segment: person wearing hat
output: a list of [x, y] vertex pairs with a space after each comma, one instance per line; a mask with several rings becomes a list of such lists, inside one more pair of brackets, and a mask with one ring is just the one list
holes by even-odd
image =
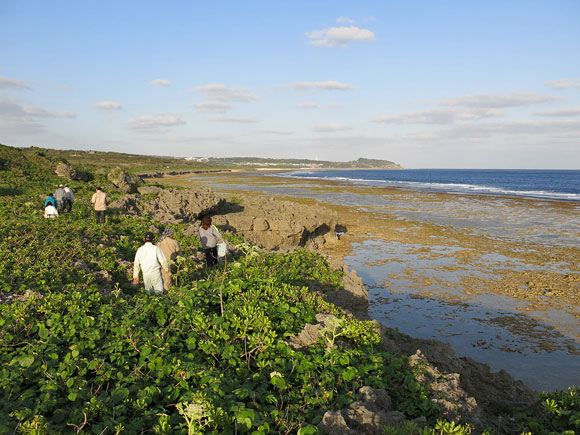
[[150, 293], [163, 294], [164, 287], [161, 273], [161, 269], [168, 273], [169, 265], [161, 249], [157, 246], [153, 244], [154, 236], [150, 231], [145, 234], [145, 244], [138, 248], [135, 257], [133, 275], [133, 284], [139, 284], [139, 272], [142, 271], [145, 290]]
[[64, 201], [66, 197], [66, 193], [62, 184], [59, 184], [58, 188], [55, 191], [54, 195], [56, 202], [56, 207], [60, 213], [61, 212], [62, 212], [64, 208]]
[[165, 257], [169, 263], [170, 268], [169, 272], [162, 271], [164, 288], [166, 292], [170, 289], [171, 283], [171, 274], [177, 273], [177, 268], [175, 264], [177, 257], [182, 255], [182, 252], [179, 243], [173, 239], [174, 233], [173, 228], [167, 227], [162, 234], [158, 245], [161, 249]]

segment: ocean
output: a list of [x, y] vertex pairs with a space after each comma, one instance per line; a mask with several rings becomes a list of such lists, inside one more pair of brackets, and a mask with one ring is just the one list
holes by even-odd
[[552, 200], [559, 200], [580, 201], [580, 170], [501, 170], [471, 169], [408, 169], [404, 170], [303, 170], [290, 172], [283, 176], [294, 178], [323, 179], [349, 182], [368, 185], [398, 187], [449, 193], [491, 195], [521, 197]]

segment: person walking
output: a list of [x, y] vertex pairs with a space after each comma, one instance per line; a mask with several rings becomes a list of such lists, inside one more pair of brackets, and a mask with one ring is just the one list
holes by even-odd
[[169, 268], [168, 262], [161, 249], [157, 246], [153, 244], [154, 240], [154, 234], [148, 231], [145, 235], [145, 244], [138, 248], [135, 257], [133, 275], [133, 284], [139, 284], [139, 272], [142, 271], [145, 290], [150, 293], [163, 294], [164, 289], [161, 270], [168, 272]]
[[217, 244], [223, 242], [223, 238], [217, 229], [212, 223], [211, 217], [205, 216], [202, 220], [201, 226], [199, 229], [199, 238], [205, 254], [207, 267], [210, 267], [218, 263], [218, 257]]
[[162, 271], [164, 287], [165, 292], [169, 291], [171, 284], [171, 275], [177, 272], [176, 261], [177, 261], [177, 257], [182, 255], [182, 252], [179, 243], [173, 238], [174, 234], [173, 228], [168, 227], [163, 232], [158, 244], [169, 264], [169, 272]]
[[58, 188], [55, 191], [54, 195], [56, 202], [56, 207], [60, 213], [61, 212], [62, 212], [64, 208], [64, 202], [66, 197], [66, 193], [62, 184], [59, 184]]
[[108, 195], [100, 188], [102, 187], [97, 187], [96, 190], [91, 199], [91, 202], [94, 206], [95, 213], [96, 219], [96, 223], [105, 223], [105, 212], [107, 209], [107, 203], [109, 199]]
[[70, 212], [72, 211], [72, 207], [74, 200], [74, 194], [72, 190], [70, 188], [68, 184], [65, 184], [64, 190], [65, 192], [65, 210], [66, 212]]
[[58, 210], [54, 206], [52, 203], [48, 203], [45, 208], [44, 213], [44, 217], [47, 218], [55, 218], [59, 216]]

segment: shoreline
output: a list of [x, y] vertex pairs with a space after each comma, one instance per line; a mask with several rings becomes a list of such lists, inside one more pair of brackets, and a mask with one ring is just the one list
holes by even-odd
[[[343, 183], [326, 180], [300, 180], [281, 177], [253, 177], [245, 175], [243, 180], [235, 179], [241, 174], [201, 175], [205, 184], [212, 184], [224, 195], [272, 196], [316, 207], [318, 204], [338, 213], [340, 224], [346, 224], [347, 230], [338, 244], [325, 245], [320, 251], [342, 261], [353, 252], [353, 244], [361, 244], [365, 240], [381, 240], [391, 246], [416, 246], [412, 251], [400, 253], [386, 263], [391, 266], [404, 264], [403, 275], [387, 277], [392, 288], [398, 285], [412, 287], [412, 293], [426, 300], [445, 301], [449, 304], [472, 304], [489, 294], [504, 301], [517, 301], [520, 306], [513, 308], [512, 320], [493, 318], [488, 326], [496, 327], [503, 322], [506, 336], [511, 334], [510, 329], [520, 329], [508, 342], [496, 339], [476, 340], [475, 346], [488, 353], [503, 348], [507, 353], [521, 352], [520, 339], [542, 352], [564, 352], [571, 355], [578, 354], [579, 328], [566, 331], [566, 325], [555, 325], [555, 329], [545, 330], [546, 337], [538, 337], [531, 332], [547, 319], [542, 317], [553, 311], [568, 312], [572, 319], [580, 320], [578, 313], [572, 309], [580, 303], [578, 269], [578, 248], [571, 246], [563, 247], [547, 244], [531, 229], [528, 234], [521, 234], [523, 228], [486, 228], [493, 235], [477, 233], [478, 226], [462, 228], [437, 221], [421, 222], [415, 218], [426, 214], [425, 210], [410, 212], [402, 205], [417, 201], [430, 209], [460, 204], [461, 196], [429, 192], [413, 192], [396, 188], [375, 188], [364, 186], [347, 186]], [[528, 213], [535, 200], [468, 195], [465, 199], [467, 210], [456, 209], [454, 219], [464, 222], [476, 221], [482, 216], [470, 209], [473, 203], [487, 212], [484, 207], [503, 207], [509, 212], [515, 211]], [[357, 201], [365, 201], [378, 195], [389, 199], [384, 204], [337, 204], [328, 200], [329, 196], [336, 200], [339, 194], [357, 195]], [[476, 276], [456, 282], [441, 283], [442, 276], [426, 276], [432, 274], [460, 275], [474, 271], [478, 274], [501, 275], [497, 277]], [[555, 201], [549, 204], [542, 200], [540, 208], [553, 208], [563, 215], [574, 211], [568, 202]], [[415, 267], [408, 262], [411, 257], [417, 262], [440, 261], [440, 256], [454, 263], [431, 266]], [[506, 270], [505, 261], [527, 266], [533, 270]], [[170, 184], [192, 185], [191, 177], [177, 177], [180, 181], [172, 179]], [[559, 272], [565, 262], [570, 270], [568, 274]], [[441, 254], [441, 246], [447, 246], [448, 252]], [[525, 250], [520, 241], [528, 238]], [[403, 218], [396, 213], [411, 213]], [[544, 289], [553, 287], [551, 294]], [[382, 265], [370, 265], [376, 269]]]

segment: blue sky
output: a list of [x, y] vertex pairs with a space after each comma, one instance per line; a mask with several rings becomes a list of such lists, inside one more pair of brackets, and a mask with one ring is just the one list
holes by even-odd
[[249, 1], [100, 1], [96, 2], [4, 0], [0, 4], [0, 143], [13, 146], [36, 146], [64, 149], [86, 149], [172, 156], [247, 156], [351, 161], [360, 157], [392, 160], [408, 168], [533, 168], [580, 169], [580, 1], [523, 1]]

